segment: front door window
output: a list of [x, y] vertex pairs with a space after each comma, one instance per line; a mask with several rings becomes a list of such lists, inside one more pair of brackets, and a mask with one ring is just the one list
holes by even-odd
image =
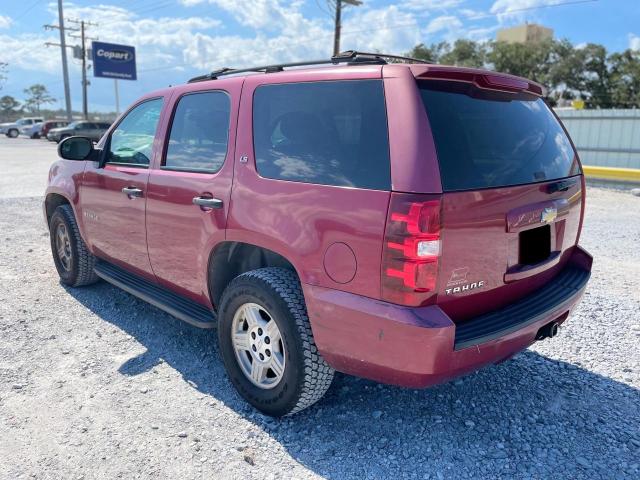
[[162, 99], [151, 99], [137, 106], [129, 112], [112, 133], [109, 143], [107, 155], [107, 162], [141, 166], [149, 166], [154, 139], [162, 108]]

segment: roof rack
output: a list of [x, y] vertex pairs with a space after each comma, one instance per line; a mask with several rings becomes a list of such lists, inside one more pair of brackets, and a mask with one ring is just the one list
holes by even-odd
[[188, 80], [188, 83], [192, 83], [216, 79], [222, 76], [235, 74], [255, 72], [271, 73], [283, 71], [286, 68], [343, 63], [352, 65], [355, 64], [387, 64], [387, 59], [399, 61], [406, 63], [420, 63], [427, 64], [432, 63], [426, 61], [414, 58], [390, 54], [361, 52], [357, 51], [349, 50], [340, 53], [328, 59], [278, 64], [237, 69], [226, 67], [215, 70], [207, 74], [194, 77]]

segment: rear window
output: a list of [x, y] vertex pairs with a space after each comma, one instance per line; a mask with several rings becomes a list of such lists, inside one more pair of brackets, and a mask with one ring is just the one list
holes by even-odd
[[580, 173], [576, 157], [568, 137], [544, 101], [538, 97], [526, 93], [514, 95], [509, 93], [489, 92], [461, 82], [420, 82], [419, 87], [429, 119], [437, 151], [444, 191], [478, 189], [532, 183], [562, 178]]
[[202, 170], [210, 172], [216, 172], [220, 170], [224, 162], [227, 150], [230, 116], [230, 97], [223, 91], [205, 92], [188, 94], [180, 98], [174, 113], [164, 165], [169, 168], [181, 169]]
[[308, 183], [385, 190], [390, 189], [390, 171], [387, 123], [382, 83], [378, 80], [359, 80], [355, 81], [334, 81], [265, 85], [256, 89], [254, 96], [254, 143], [257, 171], [262, 177]]

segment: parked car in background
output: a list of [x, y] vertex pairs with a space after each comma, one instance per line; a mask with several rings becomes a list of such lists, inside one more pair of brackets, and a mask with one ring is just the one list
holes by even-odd
[[524, 78], [477, 69], [419, 63], [387, 64], [383, 55], [347, 52], [323, 62], [331, 67], [299, 69], [300, 64], [256, 67], [248, 74], [226, 68], [194, 79], [188, 83], [150, 93], [134, 103], [96, 146], [84, 137], [68, 138], [57, 148], [62, 159], [52, 165], [44, 205], [54, 262], [62, 282], [75, 288], [103, 279], [200, 328], [217, 327], [219, 350], [231, 382], [247, 401], [266, 414], [278, 416], [296, 413], [322, 398], [336, 371], [411, 388], [433, 385], [507, 359], [539, 340], [554, 337], [582, 296], [591, 272], [592, 257], [578, 245], [585, 210], [585, 182], [576, 150], [557, 117], [542, 98], [542, 86]]
[[36, 139], [39, 138], [41, 129], [44, 122], [36, 123], [29, 125], [22, 126], [19, 130], [19, 134], [26, 136], [32, 139]]
[[34, 125], [34, 128], [33, 134], [38, 136], [31, 136], [31, 138], [39, 138], [43, 137], [46, 138], [50, 130], [56, 128], [62, 128], [68, 126], [69, 122], [62, 120], [48, 120], [43, 122], [37, 129]]
[[27, 127], [43, 122], [43, 119], [39, 117], [25, 117], [13, 122], [11, 122], [0, 124], [0, 134], [4, 134], [11, 138], [15, 138], [19, 136], [22, 127]]
[[79, 121], [73, 122], [66, 126], [61, 128], [52, 128], [47, 134], [47, 139], [52, 141], [59, 142], [67, 137], [76, 136], [80, 136], [85, 137], [97, 142], [108, 129], [110, 127], [110, 123], [106, 122], [92, 122], [82, 120], [84, 121]]

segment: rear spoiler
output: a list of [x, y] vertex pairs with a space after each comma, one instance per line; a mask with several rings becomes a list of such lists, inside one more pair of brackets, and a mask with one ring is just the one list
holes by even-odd
[[546, 93], [543, 86], [535, 82], [519, 77], [511, 75], [472, 69], [449, 67], [435, 66], [423, 67], [421, 66], [416, 68], [412, 66], [412, 70], [416, 78], [423, 79], [437, 79], [472, 83], [479, 88], [507, 92], [528, 92], [538, 96], [542, 96]]

